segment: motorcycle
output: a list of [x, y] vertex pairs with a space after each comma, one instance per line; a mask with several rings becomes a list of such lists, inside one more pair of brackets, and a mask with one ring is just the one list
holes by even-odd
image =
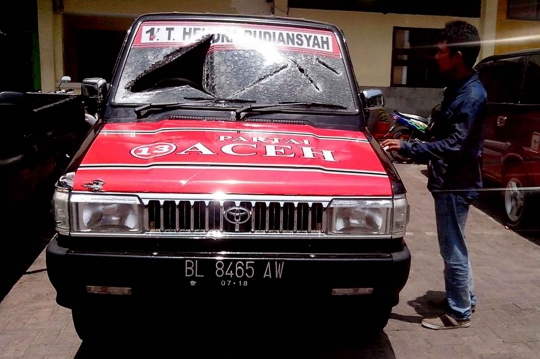
[[[388, 138], [397, 139], [408, 142], [419, 142], [426, 141], [430, 138], [428, 134], [431, 126], [433, 117], [440, 107], [440, 105], [438, 105], [433, 108], [429, 117], [424, 117], [417, 115], [404, 113], [394, 110], [389, 116], [394, 120], [394, 124], [389, 129], [383, 138]], [[410, 163], [414, 162], [412, 158], [399, 154], [396, 150], [388, 154], [394, 161], [402, 163]]]

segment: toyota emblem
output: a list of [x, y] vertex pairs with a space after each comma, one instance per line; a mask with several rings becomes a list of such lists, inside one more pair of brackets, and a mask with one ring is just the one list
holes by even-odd
[[235, 207], [228, 208], [224, 213], [224, 217], [226, 221], [237, 226], [238, 226], [247, 222], [251, 219], [251, 211], [245, 208], [238, 206], [233, 206]]

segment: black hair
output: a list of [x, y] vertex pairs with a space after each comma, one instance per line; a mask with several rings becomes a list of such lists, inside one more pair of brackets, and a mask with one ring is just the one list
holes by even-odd
[[456, 20], [446, 23], [439, 36], [439, 42], [446, 42], [452, 55], [458, 52], [462, 53], [464, 64], [470, 69], [472, 69], [480, 52], [480, 37], [477, 28], [471, 24], [464, 21]]

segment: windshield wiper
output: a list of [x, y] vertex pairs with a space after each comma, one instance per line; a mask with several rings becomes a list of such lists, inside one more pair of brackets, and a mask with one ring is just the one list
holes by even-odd
[[152, 109], [160, 109], [176, 108], [180, 108], [186, 105], [188, 105], [188, 103], [178, 102], [171, 102], [169, 103], [149, 103], [138, 107], [134, 109], [135, 114], [136, 114], [138, 119], [142, 117], [142, 111]]
[[197, 106], [203, 103], [253, 103], [235, 110], [235, 120], [240, 120], [244, 119], [247, 113], [253, 110], [261, 110], [261, 112], [279, 112], [282, 108], [299, 107], [303, 107], [307, 108], [316, 107], [323, 108], [346, 109], [346, 107], [341, 105], [309, 102], [281, 102], [270, 104], [256, 104], [256, 101], [247, 99], [207, 98], [203, 97], [186, 97], [185, 100], [191, 100], [197, 102], [180, 102], [158, 103], [151, 103], [145, 104], [134, 109], [134, 111], [138, 119], [142, 117], [142, 112], [146, 110], [162, 110]]
[[134, 109], [135, 114], [137, 115], [137, 119], [142, 118], [142, 113], [143, 111], [152, 109], [157, 110], [162, 110], [188, 107], [197, 106], [203, 103], [220, 103], [224, 104], [229, 103], [254, 103], [257, 101], [245, 99], [226, 99], [216, 98], [194, 97], [186, 97], [185, 100], [192, 100], [197, 102], [180, 102], [158, 103], [151, 103], [145, 104]]
[[347, 107], [340, 105], [323, 103], [309, 102], [277, 102], [279, 103], [267, 104], [260, 104], [248, 105], [242, 108], [238, 108], [235, 112], [235, 120], [239, 121], [245, 118], [248, 112], [255, 110], [263, 110], [260, 112], [279, 112], [282, 108], [297, 107], [301, 107], [310, 108], [315, 107], [324, 108], [343, 109], [347, 109]]

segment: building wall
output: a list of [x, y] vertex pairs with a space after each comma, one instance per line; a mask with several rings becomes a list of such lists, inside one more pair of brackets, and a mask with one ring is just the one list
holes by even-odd
[[[152, 12], [167, 12], [171, 11], [188, 12], [198, 12], [271, 15], [271, 3], [264, 0], [156, 0], [149, 1], [145, 0], [54, 0], [63, 5], [58, 14], [53, 11], [53, 0], [38, 0], [38, 18], [41, 66], [41, 83], [43, 92], [53, 91], [60, 78], [64, 75], [64, 70], [63, 15], [96, 16], [103, 16], [105, 24], [100, 25], [108, 29], [120, 26], [128, 26], [132, 19], [143, 13]], [[95, 55], [99, 55], [99, 47], [97, 46]], [[111, 19], [109, 24], [107, 19]]]
[[[274, 0], [275, 15], [310, 19], [333, 23], [343, 30], [345, 34], [359, 85], [363, 88], [380, 88], [385, 93], [389, 110], [397, 109], [401, 111], [427, 116], [434, 105], [439, 100], [442, 93], [442, 89], [427, 89], [390, 87], [393, 26], [405, 27], [442, 28], [446, 22], [457, 18], [440, 16], [425, 16], [337, 11], [328, 11], [288, 8], [288, 0]], [[63, 8], [60, 14], [53, 13], [53, 0], [38, 0], [39, 37], [41, 60], [41, 78], [43, 91], [53, 90], [59, 79], [64, 73], [64, 15], [103, 16], [103, 23], [94, 25], [110, 28], [127, 27], [131, 20], [142, 13], [167, 11], [257, 14], [268, 15], [272, 13], [272, 3], [264, 0], [154, 0], [150, 2], [143, 0], [63, 0]], [[485, 42], [479, 60], [491, 54], [532, 47], [540, 47], [540, 39], [523, 41], [514, 41], [508, 40], [526, 36], [535, 36], [540, 33], [540, 22], [506, 20], [506, 0], [482, 0], [482, 18], [461, 18], [478, 27]]]
[[[382, 90], [385, 97], [387, 113], [395, 110], [427, 117], [434, 106], [440, 102], [442, 97], [442, 89], [436, 88], [391, 87], [392, 36], [394, 26], [405, 27], [430, 28], [442, 28], [448, 20], [457, 19], [452, 17], [407, 15], [352, 12], [342, 11], [329, 11], [298, 9], [289, 9], [289, 16], [311, 19], [333, 23], [343, 30], [352, 59], [356, 76], [361, 89], [377, 88]], [[472, 18], [461, 18], [479, 28], [481, 19]]]
[[[360, 86], [386, 87], [390, 86], [393, 29], [395, 26], [404, 27], [429, 28], [442, 28], [448, 20], [457, 19], [452, 17], [370, 13], [342, 11], [329, 11], [298, 9], [290, 8], [288, 16], [322, 21], [332, 23], [342, 29], [346, 37], [357, 79]], [[481, 19], [473, 18], [461, 18], [478, 27]]]
[[38, 18], [38, 34], [40, 58], [41, 88], [44, 91], [50, 91], [54, 89], [55, 85], [55, 60], [54, 43], [56, 42], [54, 34], [54, 21], [55, 17], [52, 8], [52, 0], [37, 0]]
[[511, 20], [506, 19], [507, 7], [508, 0], [498, 0], [497, 25], [497, 33], [495, 45], [495, 52], [496, 54], [527, 49], [540, 48], [540, 21], [533, 21]]
[[480, 25], [479, 30], [481, 38], [483, 41], [480, 54], [479, 55], [478, 61], [486, 57], [494, 54], [494, 51], [496, 35], [497, 19], [498, 4], [499, 0], [482, 0], [481, 14]]
[[180, 1], [176, 0], [154, 0], [150, 1], [146, 0], [63, 0], [64, 4], [64, 12], [74, 14], [97, 14], [120, 15], [136, 16], [143, 13], [150, 12], [164, 12], [168, 11], [191, 12], [205, 12], [241, 14], [271, 14], [271, 4], [263, 0], [184, 0]]

